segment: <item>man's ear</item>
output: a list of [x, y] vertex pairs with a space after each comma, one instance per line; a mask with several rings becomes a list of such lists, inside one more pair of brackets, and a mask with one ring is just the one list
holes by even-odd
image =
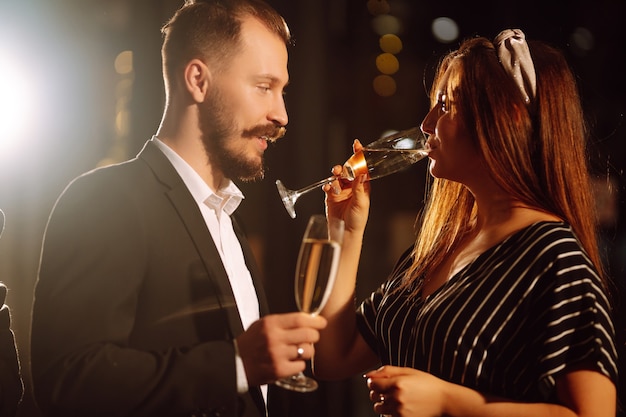
[[211, 82], [211, 74], [207, 65], [199, 59], [193, 59], [185, 66], [184, 77], [185, 86], [190, 95], [195, 102], [203, 102], [205, 99], [209, 90]]

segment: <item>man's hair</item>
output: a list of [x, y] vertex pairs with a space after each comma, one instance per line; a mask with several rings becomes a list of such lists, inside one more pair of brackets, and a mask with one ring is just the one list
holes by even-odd
[[184, 4], [161, 29], [164, 39], [162, 49], [163, 71], [166, 88], [171, 88], [175, 85], [174, 81], [176, 72], [182, 70], [189, 61], [197, 58], [218, 69], [222, 68], [228, 63], [231, 56], [236, 53], [239, 44], [242, 19], [248, 16], [255, 17], [271, 31], [284, 40], [286, 45], [291, 45], [292, 39], [287, 24], [278, 12], [262, 0], [187, 0]]

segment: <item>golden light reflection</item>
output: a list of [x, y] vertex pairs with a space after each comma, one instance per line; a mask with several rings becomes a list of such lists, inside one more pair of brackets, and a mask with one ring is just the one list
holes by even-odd
[[399, 69], [399, 62], [397, 58], [393, 54], [389, 53], [382, 53], [377, 56], [376, 61], [376, 66], [379, 71], [384, 74], [390, 75], [396, 73]]
[[394, 34], [389, 33], [380, 37], [379, 41], [379, 45], [382, 51], [388, 53], [393, 54], [397, 54], [401, 51], [403, 47], [402, 40], [398, 36]]
[[115, 60], [114, 64], [116, 72], [121, 75], [125, 75], [129, 74], [133, 72], [133, 55], [132, 51], [127, 50], [119, 53]]

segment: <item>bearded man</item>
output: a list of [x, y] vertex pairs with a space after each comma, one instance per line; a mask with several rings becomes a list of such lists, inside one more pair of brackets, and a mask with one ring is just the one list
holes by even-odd
[[162, 52], [166, 102], [160, 127], [134, 160], [92, 171], [75, 179], [63, 192], [52, 211], [45, 235], [33, 310], [31, 347], [34, 394], [44, 416], [267, 416], [272, 381], [303, 371], [326, 320], [301, 313], [267, 315], [268, 308], [251, 250], [232, 214], [244, 197], [231, 179], [256, 180], [264, 176], [263, 157], [268, 142], [281, 136], [288, 121], [283, 94], [288, 81], [287, 60], [291, 34], [281, 15], [260, 0], [187, 1], [165, 25]]

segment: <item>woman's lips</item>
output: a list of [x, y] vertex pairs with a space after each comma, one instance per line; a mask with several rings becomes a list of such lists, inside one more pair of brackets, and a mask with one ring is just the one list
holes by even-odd
[[432, 136], [430, 137], [429, 137], [426, 143], [430, 150], [430, 151], [434, 150], [438, 148], [439, 142], [437, 138]]

